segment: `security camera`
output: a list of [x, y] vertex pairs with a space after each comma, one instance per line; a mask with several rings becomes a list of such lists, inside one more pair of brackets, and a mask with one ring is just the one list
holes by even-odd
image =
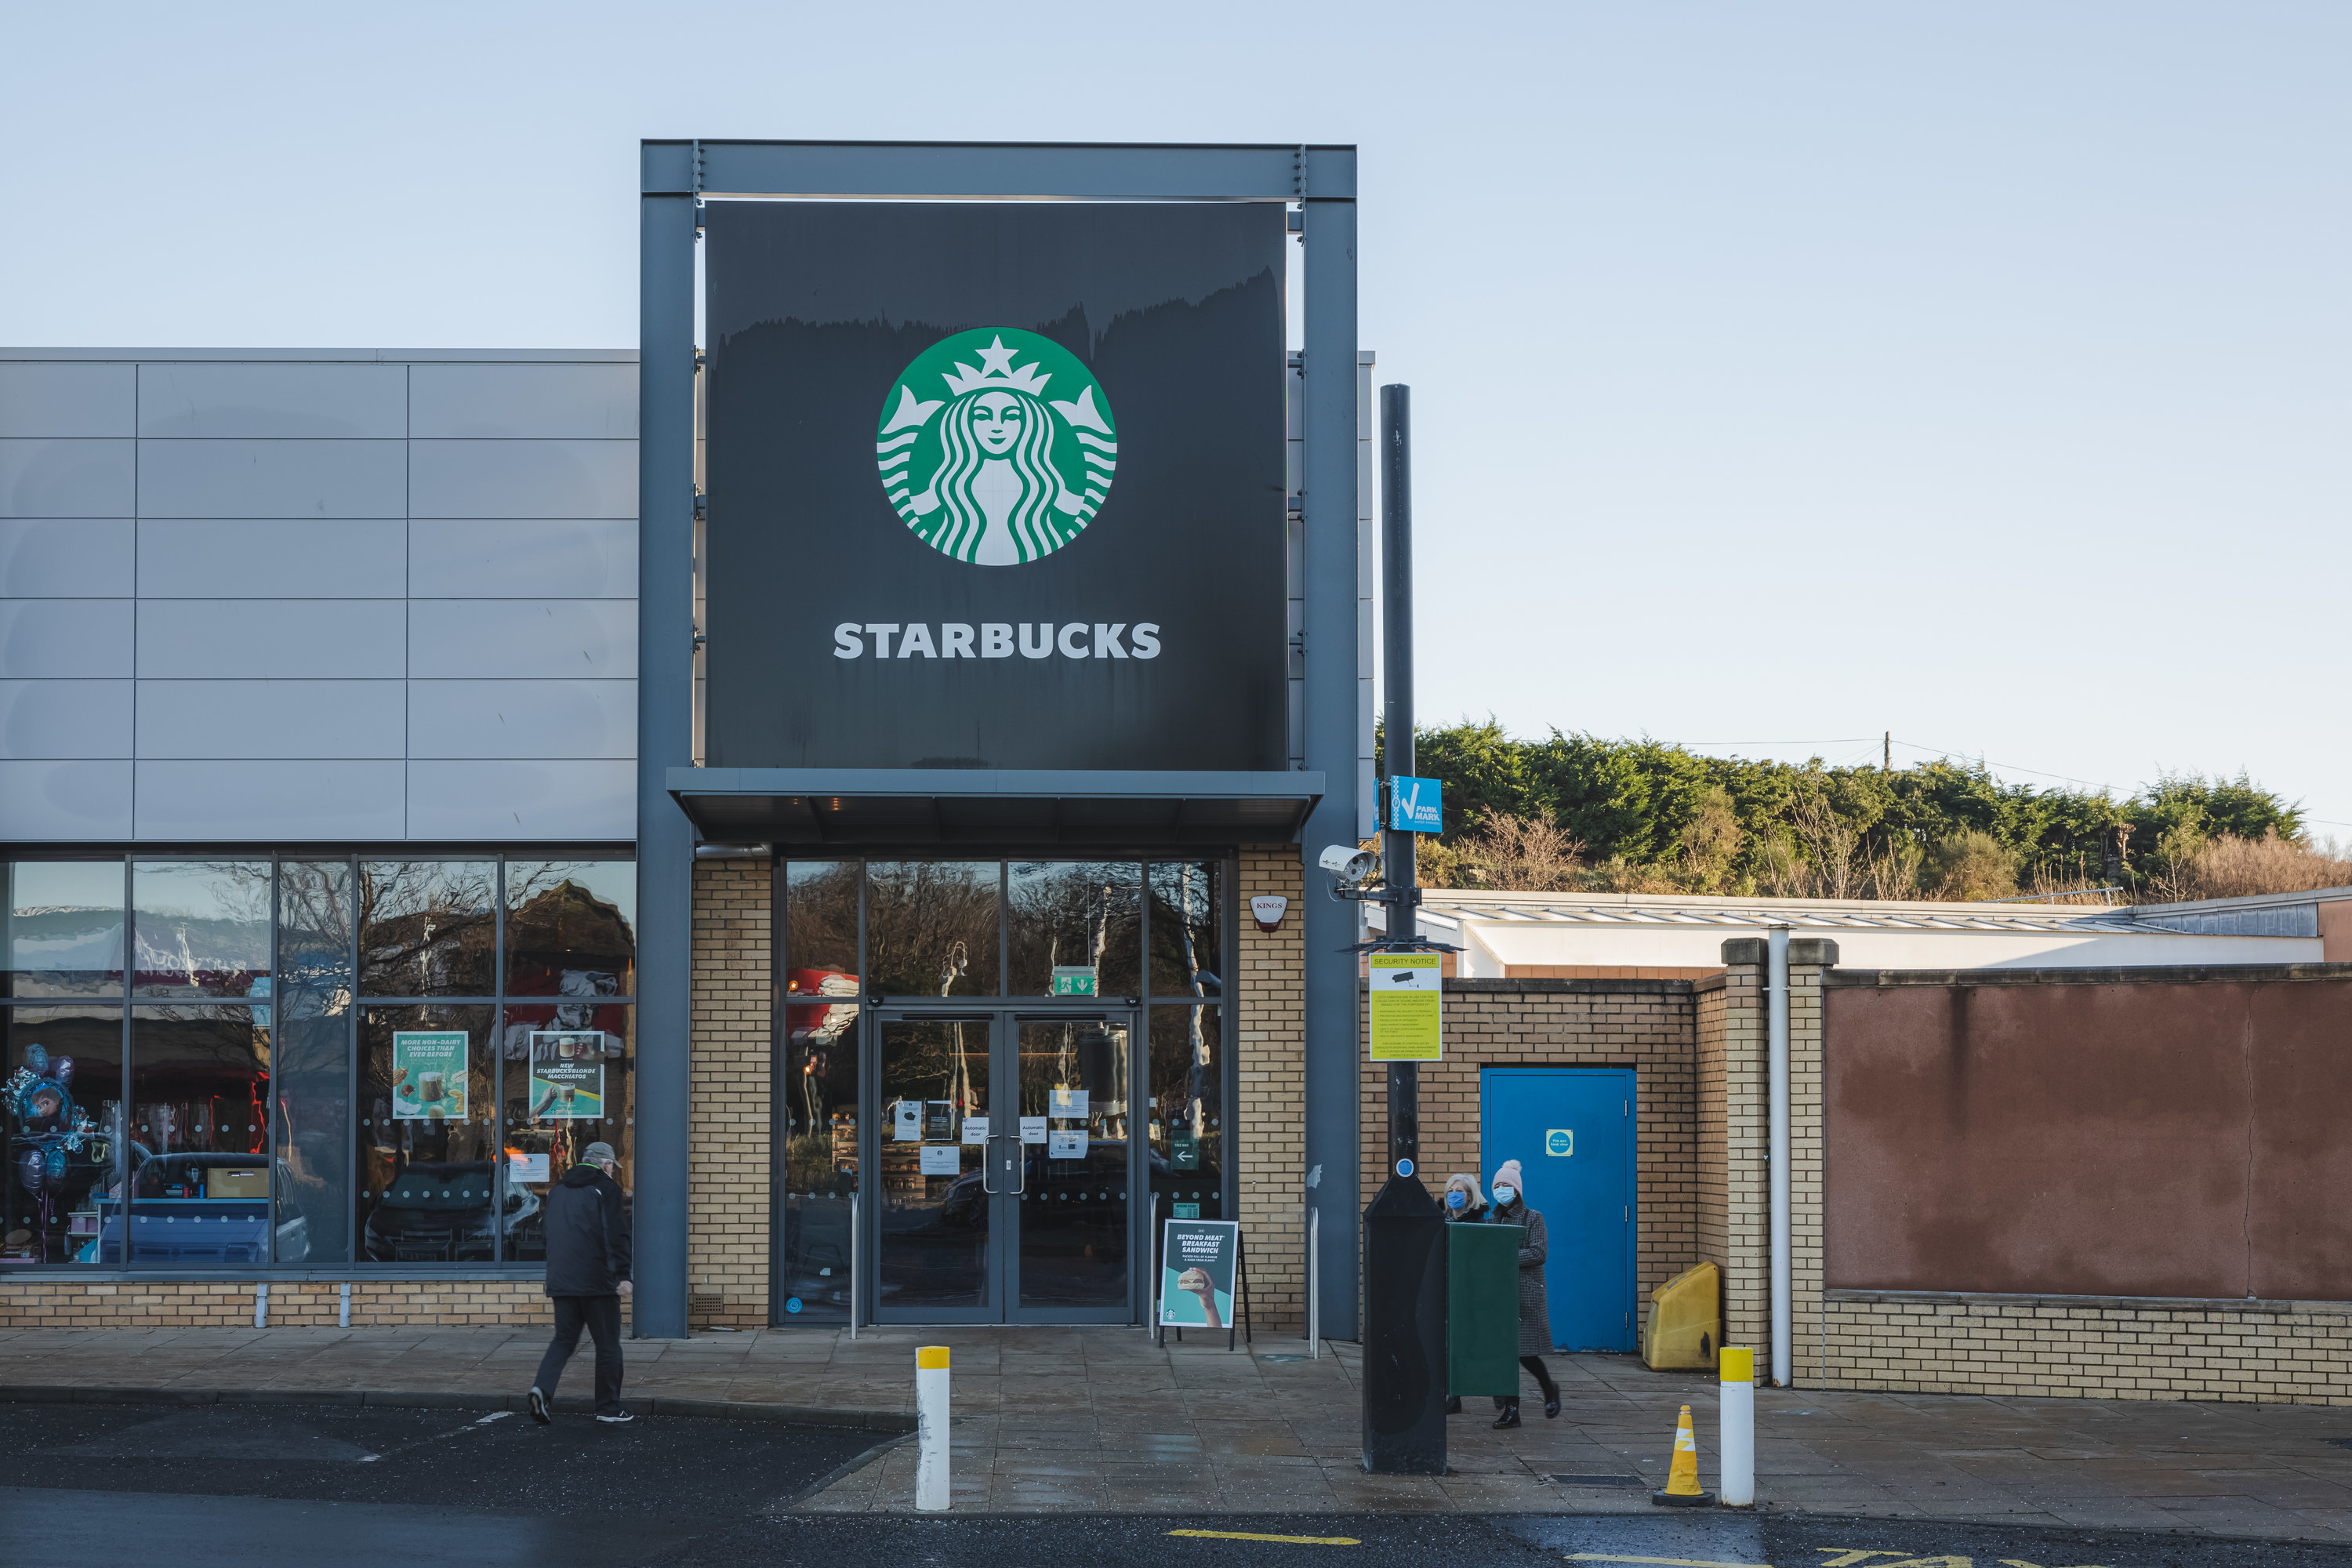
[[1373, 853], [1362, 850], [1352, 845], [1332, 845], [1325, 848], [1318, 857], [1318, 865], [1343, 886], [1357, 886], [1371, 875], [1378, 864], [1378, 857]]

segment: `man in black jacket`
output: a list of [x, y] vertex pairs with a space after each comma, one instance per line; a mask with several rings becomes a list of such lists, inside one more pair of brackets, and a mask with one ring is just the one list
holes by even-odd
[[587, 1146], [579, 1164], [549, 1187], [542, 1214], [546, 1257], [545, 1294], [553, 1300], [555, 1331], [529, 1394], [530, 1414], [541, 1426], [550, 1423], [550, 1405], [562, 1371], [575, 1349], [584, 1325], [595, 1344], [596, 1420], [612, 1425], [634, 1419], [621, 1405], [620, 1299], [631, 1293], [632, 1233], [612, 1147], [600, 1141]]

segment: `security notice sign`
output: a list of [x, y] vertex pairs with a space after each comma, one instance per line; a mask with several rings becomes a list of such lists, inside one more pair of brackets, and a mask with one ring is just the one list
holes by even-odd
[[1163, 1327], [1227, 1329], [1233, 1324], [1238, 1246], [1238, 1222], [1174, 1219], [1165, 1222], [1160, 1291], [1160, 1322]]
[[1370, 1058], [1375, 1061], [1434, 1061], [1442, 1058], [1441, 1012], [1441, 955], [1433, 952], [1373, 953], [1369, 958], [1369, 990]]

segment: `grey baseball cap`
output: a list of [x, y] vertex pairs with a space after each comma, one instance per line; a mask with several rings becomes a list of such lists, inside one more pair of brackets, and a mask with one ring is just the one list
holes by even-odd
[[599, 1163], [617, 1161], [611, 1144], [602, 1142], [596, 1142], [588, 1145], [580, 1157], [584, 1163]]

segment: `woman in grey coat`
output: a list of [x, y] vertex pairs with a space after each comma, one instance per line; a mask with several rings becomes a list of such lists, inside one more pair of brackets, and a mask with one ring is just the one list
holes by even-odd
[[[1543, 1270], [1549, 1247], [1544, 1217], [1526, 1205], [1520, 1163], [1510, 1159], [1496, 1172], [1489, 1189], [1492, 1198], [1486, 1223], [1523, 1226], [1527, 1232], [1518, 1255], [1519, 1363], [1534, 1375], [1544, 1394], [1546, 1417], [1557, 1417], [1561, 1407], [1559, 1389], [1540, 1355], [1550, 1347], [1551, 1339]], [[1502, 1415], [1492, 1424], [1498, 1429], [1520, 1426], [1519, 1400], [1516, 1394], [1495, 1401]]]

